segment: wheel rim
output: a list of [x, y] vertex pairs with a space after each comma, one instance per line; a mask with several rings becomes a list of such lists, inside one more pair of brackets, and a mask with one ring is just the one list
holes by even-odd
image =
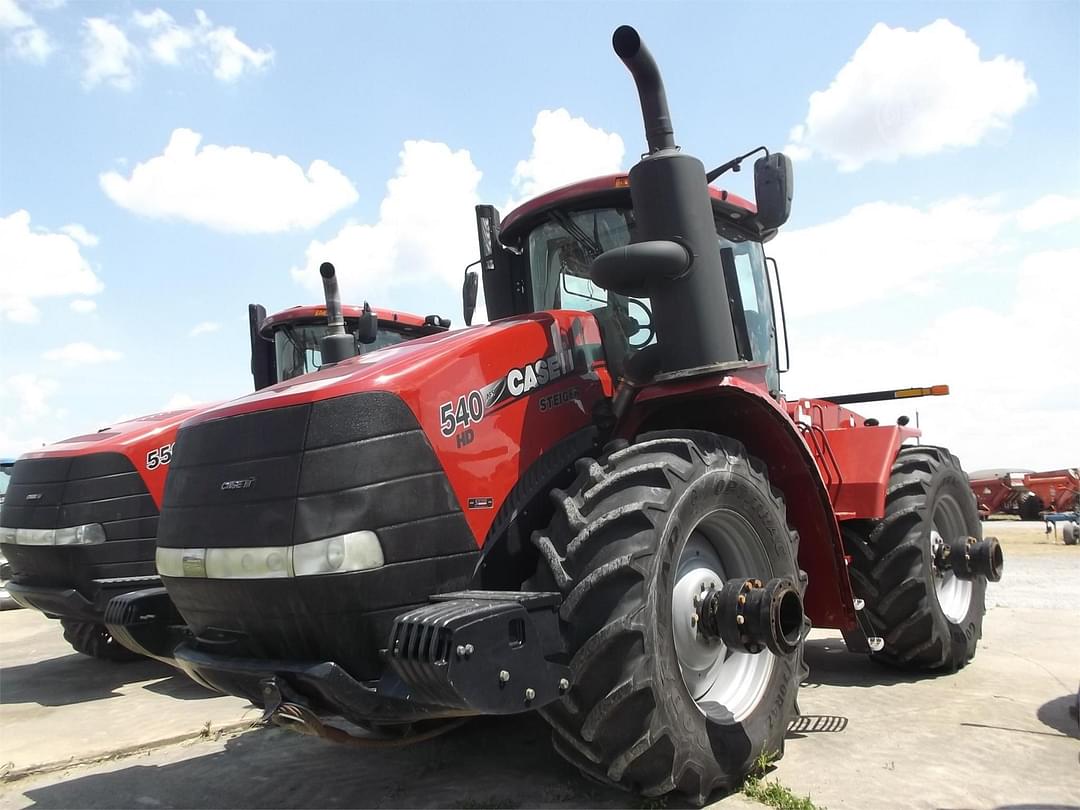
[[672, 625], [677, 656], [683, 681], [701, 712], [716, 719], [716, 706], [724, 707], [736, 723], [752, 712], [764, 696], [776, 662], [773, 653], [766, 651], [756, 654], [738, 652], [728, 649], [722, 642], [705, 640], [697, 631], [695, 598], [710, 586], [720, 587], [727, 578], [763, 576], [766, 572], [751, 559], [748, 540], [756, 539], [756, 533], [746, 521], [734, 512], [714, 512], [699, 523], [690, 534], [677, 564], [672, 595]]
[[[935, 562], [933, 568], [936, 596], [943, 613], [954, 624], [962, 622], [969, 611], [973, 589], [972, 581], [959, 579], [949, 570], [940, 570]], [[931, 559], [936, 560], [938, 556], [938, 550], [945, 542], [947, 537], [949, 542], [969, 536], [959, 505], [949, 495], [941, 498], [935, 507], [930, 535]]]

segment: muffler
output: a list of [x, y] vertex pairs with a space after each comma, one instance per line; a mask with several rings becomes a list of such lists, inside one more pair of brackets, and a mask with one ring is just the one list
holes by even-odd
[[755, 654], [767, 649], [777, 655], [786, 655], [796, 650], [801, 640], [804, 623], [804, 611], [800, 591], [794, 582], [787, 578], [774, 578], [765, 583], [758, 579], [730, 579], [719, 589], [709, 589], [703, 594], [698, 607], [698, 632], [707, 639], [721, 641], [730, 649]]

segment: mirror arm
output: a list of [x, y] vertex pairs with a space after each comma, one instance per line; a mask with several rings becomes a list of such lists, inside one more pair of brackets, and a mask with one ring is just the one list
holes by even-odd
[[760, 146], [745, 154], [735, 158], [708, 172], [706, 176], [707, 183], [711, 183], [726, 172], [730, 170], [737, 172], [741, 171], [741, 162], [758, 152], [763, 152], [766, 157], [770, 154], [768, 150], [765, 146]]

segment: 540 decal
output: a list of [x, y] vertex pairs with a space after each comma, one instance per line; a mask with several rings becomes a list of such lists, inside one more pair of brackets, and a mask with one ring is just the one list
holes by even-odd
[[452, 400], [441, 405], [440, 410], [441, 433], [445, 437], [451, 436], [460, 429], [467, 429], [471, 424], [479, 422], [483, 419], [485, 407], [484, 399], [480, 391], [474, 390], [457, 398], [456, 403]]

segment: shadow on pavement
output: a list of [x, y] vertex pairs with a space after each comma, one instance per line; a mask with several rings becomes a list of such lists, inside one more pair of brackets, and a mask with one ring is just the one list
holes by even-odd
[[101, 661], [76, 653], [59, 657], [0, 669], [0, 701], [4, 704], [36, 703], [43, 706], [63, 706], [120, 696], [117, 688], [128, 684], [162, 678], [144, 688], [179, 699], [202, 699], [216, 696], [165, 664], [149, 659], [120, 663]]
[[1080, 739], [1080, 722], [1077, 717], [1078, 695], [1074, 693], [1051, 700], [1039, 707], [1037, 711], [1037, 718], [1045, 725], [1073, 738]]
[[109, 772], [85, 776], [27, 790], [24, 795], [38, 808], [103, 807], [356, 808], [434, 807], [477, 808], [550, 806], [587, 807], [637, 807], [640, 800], [585, 780], [551, 750], [548, 728], [539, 717], [480, 718], [445, 736], [406, 748], [361, 750], [278, 729], [260, 729], [228, 739], [223, 750], [155, 766], [132, 764]]
[[865, 687], [884, 686], [925, 681], [936, 677], [933, 673], [908, 673], [873, 662], [868, 655], [849, 652], [841, 636], [820, 639], [808, 639], [805, 643], [804, 656], [810, 672], [802, 688], [813, 688], [819, 685]]

